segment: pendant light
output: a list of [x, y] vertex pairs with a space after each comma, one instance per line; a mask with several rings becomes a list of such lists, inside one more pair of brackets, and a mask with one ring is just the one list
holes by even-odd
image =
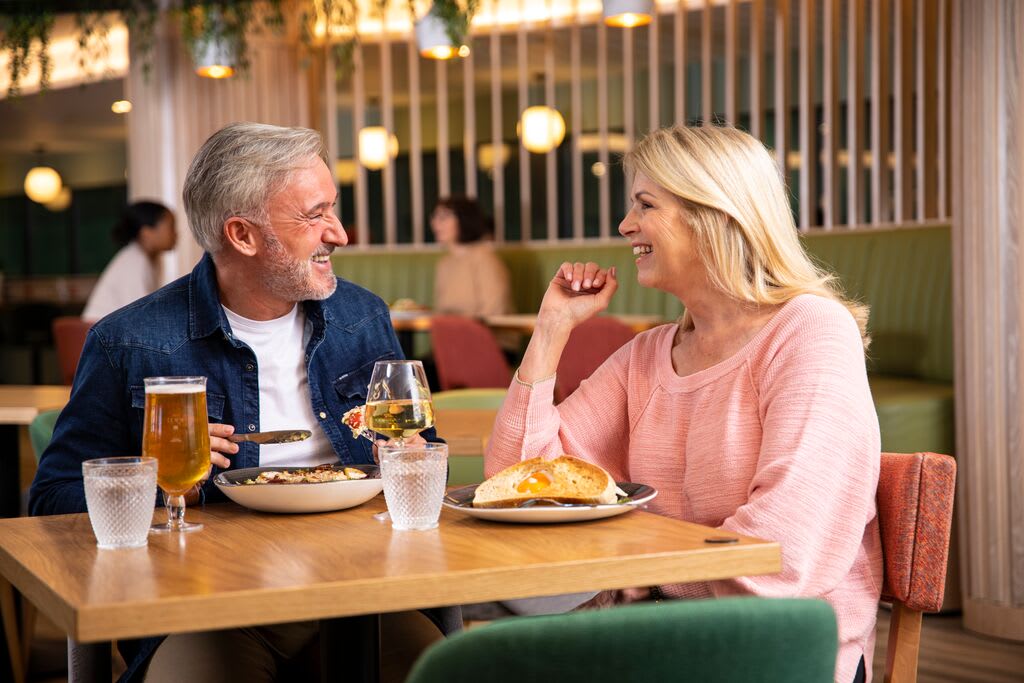
[[214, 7], [208, 10], [209, 15], [206, 19], [205, 32], [197, 38], [193, 50], [193, 56], [196, 74], [202, 77], [217, 79], [229, 78], [234, 75], [238, 59], [238, 40], [225, 36], [225, 23], [219, 9]]
[[547, 106], [533, 106], [524, 110], [517, 125], [517, 132], [525, 148], [531, 152], [538, 153], [546, 153], [558, 147], [564, 139], [565, 129], [564, 117], [555, 109]]
[[466, 57], [471, 53], [468, 45], [455, 45], [448, 34], [445, 23], [436, 15], [432, 6], [431, 10], [421, 18], [415, 21], [415, 32], [418, 48], [421, 56], [432, 59], [441, 60], [451, 59], [457, 56]]
[[[61, 177], [55, 169], [41, 163], [29, 170], [24, 179], [24, 192], [32, 201], [42, 204], [54, 201], [59, 195], [63, 185]], [[44, 151], [43, 147], [39, 146], [36, 151], [41, 161]]]
[[654, 0], [602, 0], [604, 22], [607, 26], [628, 28], [645, 25], [652, 21], [654, 9]]
[[379, 170], [387, 166], [393, 158], [397, 157], [398, 151], [398, 141], [396, 135], [390, 134], [383, 126], [370, 126], [360, 129], [358, 139], [358, 154], [360, 163], [367, 168], [373, 170]]

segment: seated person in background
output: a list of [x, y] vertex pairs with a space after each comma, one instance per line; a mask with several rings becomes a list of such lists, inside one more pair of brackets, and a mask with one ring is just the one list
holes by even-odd
[[513, 313], [509, 273], [504, 263], [494, 251], [492, 239], [493, 228], [475, 200], [463, 197], [451, 197], [439, 200], [430, 215], [430, 225], [436, 241], [445, 248], [446, 254], [438, 261], [435, 274], [434, 311], [473, 317]]
[[[183, 200], [193, 236], [206, 252], [192, 273], [98, 322], [88, 334], [69, 403], [59, 417], [50, 446], [44, 451], [30, 494], [30, 514], [57, 514], [86, 511], [81, 462], [99, 456], [139, 454], [141, 450], [145, 376], [206, 375], [212, 460], [215, 470], [263, 465], [312, 465], [335, 461], [355, 465], [374, 462], [370, 442], [355, 438], [341, 420], [345, 411], [363, 403], [375, 360], [402, 358], [386, 306], [376, 295], [334, 276], [329, 255], [348, 241], [334, 210], [337, 192], [319, 133], [306, 129], [238, 122], [217, 132], [197, 151], [184, 181]], [[125, 680], [273, 680], [279, 665], [299, 654], [318, 637], [316, 621], [118, 642], [128, 666]], [[382, 619], [383, 675], [390, 680], [401, 680], [421, 648], [462, 624], [457, 608], [387, 615]], [[226, 439], [237, 430], [251, 431], [306, 427], [315, 435], [306, 441], [261, 449], [253, 443], [235, 444]], [[208, 480], [204, 486], [209, 497], [221, 496]], [[231, 572], [230, 558], [225, 558], [224, 571]]]
[[163, 283], [162, 255], [175, 247], [177, 237], [174, 214], [162, 204], [149, 201], [139, 201], [128, 206], [113, 231], [113, 238], [121, 248], [104, 270], [92, 291], [82, 315], [84, 319], [94, 321], [158, 289]]
[[624, 157], [632, 177], [632, 206], [618, 229], [632, 244], [639, 284], [676, 295], [686, 307], [682, 320], [641, 334], [621, 348], [557, 408], [553, 406], [554, 374], [571, 329], [605, 309], [617, 287], [617, 273], [590, 263], [562, 264], [546, 291], [534, 332], [488, 443], [485, 467], [488, 476], [524, 458], [569, 453], [604, 466], [616, 480], [650, 484], [659, 490], [651, 511], [735, 533], [779, 541], [784, 564], [780, 574], [700, 583], [634, 589], [611, 596], [618, 602], [654, 598], [698, 598], [740, 594], [820, 597], [836, 609], [840, 642], [835, 681], [862, 681], [871, 668], [882, 567], [875, 499], [880, 462], [879, 429], [865, 370], [867, 308], [845, 299], [834, 280], [811, 263], [799, 242], [785, 189], [773, 160], [759, 141], [733, 128], [682, 126], [653, 132]]

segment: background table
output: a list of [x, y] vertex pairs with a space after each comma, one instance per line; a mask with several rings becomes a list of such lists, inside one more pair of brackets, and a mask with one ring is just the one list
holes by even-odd
[[35, 469], [35, 461], [28, 434], [28, 425], [42, 411], [62, 408], [67, 402], [71, 388], [67, 386], [45, 385], [34, 386], [24, 385], [0, 385], [0, 456], [2, 464], [0, 472], [0, 516], [10, 517], [19, 515], [21, 489], [30, 485]]
[[584, 591], [780, 572], [781, 558], [779, 544], [741, 537], [733, 544], [708, 544], [705, 540], [722, 532], [639, 511], [593, 522], [558, 525], [516, 525], [484, 522], [446, 509], [437, 530], [398, 533], [372, 516], [385, 508], [382, 495], [357, 508], [327, 514], [278, 515], [253, 512], [228, 503], [188, 511], [189, 518], [207, 525], [200, 533], [152, 536], [147, 549], [98, 551], [86, 514], [0, 520], [0, 573], [76, 641], [94, 643], [115, 639], [313, 619], [325, 620], [448, 605]]

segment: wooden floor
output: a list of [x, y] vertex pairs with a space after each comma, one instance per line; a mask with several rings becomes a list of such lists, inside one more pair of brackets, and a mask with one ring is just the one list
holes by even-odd
[[[1024, 644], [980, 636], [965, 631], [961, 628], [959, 615], [926, 615], [924, 619], [918, 682], [925, 683], [1020, 683], [1024, 680]], [[30, 665], [32, 682], [61, 683], [66, 680], [66, 651], [59, 632], [52, 625], [41, 623]], [[881, 683], [885, 660], [885, 645], [888, 632], [889, 612], [883, 608], [878, 615], [877, 644], [874, 665], [874, 680]]]
[[[1024, 679], [1024, 644], [977, 635], [962, 629], [960, 615], [925, 615], [923, 622], [918, 677], [918, 683], [1021, 683]], [[876, 650], [873, 669], [875, 682], [882, 683], [885, 664], [885, 650], [890, 612], [880, 608], [876, 633]]]

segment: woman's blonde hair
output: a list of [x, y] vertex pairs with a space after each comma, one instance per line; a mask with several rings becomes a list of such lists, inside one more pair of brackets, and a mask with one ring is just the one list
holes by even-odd
[[[677, 126], [655, 130], [625, 155], [624, 164], [629, 173], [640, 172], [678, 198], [712, 285], [741, 301], [757, 304], [780, 305], [803, 293], [819, 295], [842, 303], [856, 320], [866, 349], [869, 342], [866, 330], [869, 307], [846, 298], [835, 276], [814, 265], [800, 243], [782, 179], [774, 161], [759, 140], [735, 128], [712, 126], [693, 127]], [[680, 322], [684, 330], [694, 327], [688, 312]]]

